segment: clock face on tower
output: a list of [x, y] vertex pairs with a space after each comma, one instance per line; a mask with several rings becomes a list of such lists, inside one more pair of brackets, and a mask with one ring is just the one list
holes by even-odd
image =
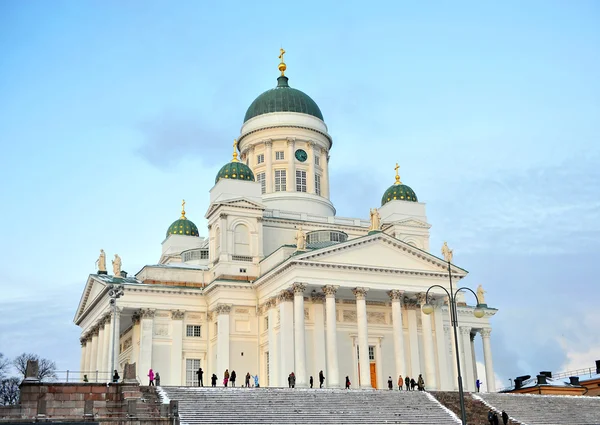
[[307, 160], [307, 154], [304, 150], [300, 149], [299, 149], [295, 151], [295, 156], [298, 161], [303, 162]]

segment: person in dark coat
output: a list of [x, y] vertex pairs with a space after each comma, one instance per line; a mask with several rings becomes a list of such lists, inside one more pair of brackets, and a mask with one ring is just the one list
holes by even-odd
[[416, 380], [415, 382], [414, 378], [411, 378], [410, 383], [412, 392], [413, 390], [414, 392], [414, 389], [416, 385]]
[[499, 425], [499, 418], [496, 412], [493, 412], [493, 425]]
[[117, 370], [115, 368], [113, 376], [112, 380], [113, 378], [113, 383], [117, 383], [120, 378], [120, 377]]
[[477, 392], [480, 392], [481, 381], [478, 378], [476, 381], [476, 388]]
[[351, 383], [348, 376], [346, 376], [345, 381], [345, 388], [348, 389], [350, 388]]
[[156, 386], [160, 386], [160, 379], [161, 379], [159, 374], [160, 373], [156, 372], [155, 379]]
[[235, 387], [236, 376], [237, 376], [235, 371], [232, 371], [230, 377], [231, 387]]
[[296, 378], [294, 373], [293, 371], [290, 375], [290, 380], [291, 388], [295, 388]]
[[212, 377], [211, 378], [211, 385], [212, 387], [216, 387], [216, 383], [218, 378], [217, 378], [216, 374], [213, 373]]
[[310, 388], [313, 388], [313, 376], [310, 376], [309, 382], [310, 386]]
[[487, 418], [490, 425], [493, 425], [493, 411], [490, 409], [488, 412]]
[[409, 376], [406, 376], [405, 380], [406, 390], [409, 391], [410, 389], [410, 380]]
[[504, 425], [507, 425], [508, 423], [509, 417], [507, 413], [503, 410], [501, 415], [503, 422]]
[[198, 386], [202, 386], [203, 387], [203, 372], [202, 368], [199, 368], [197, 372], [196, 370], [197, 377], [198, 375]]
[[423, 391], [424, 389], [424, 381], [422, 375], [423, 374], [419, 374], [419, 376], [417, 382], [418, 389], [419, 391]]
[[389, 376], [388, 383], [388, 389], [391, 390], [393, 389], [393, 381], [391, 377], [392, 376]]
[[319, 373], [319, 378], [320, 388], [323, 388], [323, 386], [325, 379], [322, 369]]
[[292, 375], [291, 372], [288, 376], [288, 387], [291, 388], [292, 388], [291, 380]]
[[247, 374], [245, 377], [245, 387], [249, 388], [250, 386], [250, 382], [251, 376], [248, 371]]

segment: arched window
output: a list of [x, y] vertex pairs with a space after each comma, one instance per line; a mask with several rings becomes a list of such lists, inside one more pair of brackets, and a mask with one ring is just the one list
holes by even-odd
[[250, 254], [250, 241], [248, 227], [242, 224], [238, 224], [235, 228], [234, 233], [234, 255], [249, 256]]
[[220, 254], [221, 246], [221, 233], [220, 228], [218, 228], [216, 229], [215, 240], [215, 252], [217, 255]]

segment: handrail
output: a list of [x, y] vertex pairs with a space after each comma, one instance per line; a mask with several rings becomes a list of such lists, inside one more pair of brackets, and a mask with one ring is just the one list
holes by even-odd
[[579, 369], [565, 372], [561, 372], [553, 375], [552, 378], [557, 379], [574, 376], [574, 377], [578, 376], [589, 375], [591, 377], [596, 374], [596, 370], [595, 367], [589, 367], [591, 368]]

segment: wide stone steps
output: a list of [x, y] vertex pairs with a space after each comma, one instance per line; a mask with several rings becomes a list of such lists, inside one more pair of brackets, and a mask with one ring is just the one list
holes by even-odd
[[234, 423], [245, 424], [328, 424], [361, 423], [378, 424], [382, 423], [410, 425], [425, 424], [448, 425], [457, 423], [453, 417], [435, 401], [430, 399], [425, 392], [377, 391], [367, 390], [305, 389], [271, 388], [208, 388], [186, 387], [160, 387], [170, 400], [178, 400], [181, 423], [189, 425]]
[[505, 410], [509, 416], [524, 424], [531, 425], [551, 425], [558, 424], [581, 425], [600, 425], [600, 397], [572, 396], [555, 396], [516, 394], [481, 393], [476, 395], [499, 412]]

